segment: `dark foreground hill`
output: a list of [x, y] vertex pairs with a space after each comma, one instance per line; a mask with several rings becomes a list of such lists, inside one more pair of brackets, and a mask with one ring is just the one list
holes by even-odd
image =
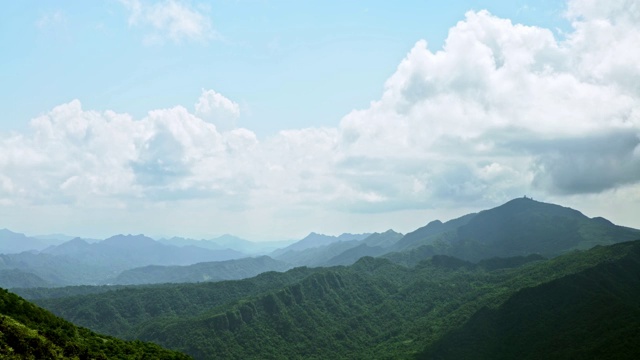
[[136, 341], [132, 342], [124, 341], [108, 336], [99, 335], [87, 329], [77, 327], [66, 321], [4, 289], [0, 289], [0, 358], [5, 359], [174, 359], [189, 359], [186, 355], [163, 349], [158, 345]]
[[[603, 302], [589, 300], [588, 293], [603, 297], [608, 307], [627, 311], [632, 300], [640, 304], [640, 295], [635, 291], [638, 272], [635, 267], [627, 268], [626, 262], [640, 262], [640, 242], [631, 242], [574, 252], [548, 260], [538, 256], [486, 260], [476, 264], [448, 256], [438, 256], [424, 260], [410, 268], [393, 263], [388, 260], [365, 257], [349, 267], [317, 268], [297, 268], [284, 273], [266, 273], [251, 279], [201, 284], [166, 285], [114, 291], [100, 294], [37, 301], [56, 313], [81, 325], [121, 337], [154, 342], [189, 354], [198, 359], [253, 359], [276, 358], [301, 359], [407, 359], [436, 352], [444, 341], [479, 318], [482, 324], [493, 324], [492, 315], [519, 297], [526, 299], [521, 292], [542, 291], [541, 299], [557, 299], [542, 304], [549, 312], [536, 311], [544, 324], [553, 324], [554, 306], [570, 315], [575, 326], [597, 323], [602, 312], [596, 310]], [[569, 338], [577, 350], [588, 345], [571, 334], [573, 327], [551, 326], [555, 339]], [[638, 329], [633, 317], [611, 316], [606, 329]], [[495, 335], [488, 347], [510, 341], [513, 332], [489, 327], [485, 334]], [[570, 292], [574, 283], [582, 286], [584, 292], [564, 303], [564, 292]], [[512, 319], [531, 316], [529, 307], [513, 307]], [[540, 344], [545, 344], [544, 334], [522, 328], [522, 338], [540, 336]], [[632, 342], [636, 340], [630, 332], [620, 332], [619, 341]], [[603, 342], [601, 351], [616, 351], [611, 342]], [[591, 282], [578, 283], [573, 277], [596, 279]], [[608, 264], [623, 271], [608, 271]], [[558, 290], [547, 293], [545, 285]]]
[[628, 254], [617, 260], [606, 261], [586, 270], [533, 287], [519, 290], [498, 308], [482, 308], [462, 327], [448, 334], [424, 351], [419, 357], [423, 359], [585, 359], [637, 359], [640, 355], [640, 246], [631, 247]]

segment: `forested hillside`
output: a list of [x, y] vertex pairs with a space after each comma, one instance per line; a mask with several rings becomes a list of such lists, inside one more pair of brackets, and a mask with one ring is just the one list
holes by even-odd
[[482, 308], [462, 327], [448, 334], [424, 351], [418, 358], [425, 359], [583, 359], [637, 359], [640, 351], [640, 246], [636, 245], [629, 249], [629, 253], [620, 259], [603, 262], [591, 268], [534, 287], [522, 289], [514, 294], [498, 308]]
[[178, 283], [212, 281], [233, 280], [246, 278], [255, 276], [268, 271], [285, 271], [293, 267], [287, 263], [273, 259], [267, 256], [262, 256], [253, 258], [247, 258], [213, 262], [206, 262], [185, 266], [162, 266], [154, 265], [126, 270], [121, 273], [109, 283], [122, 285], [141, 284], [168, 283]]
[[[618, 264], [639, 257], [639, 241], [572, 253], [545, 261], [539, 256], [487, 260], [476, 264], [446, 256], [436, 256], [410, 268], [386, 260], [365, 257], [352, 266], [314, 269], [297, 268], [285, 273], [269, 273], [250, 279], [207, 284], [191, 284], [120, 290], [101, 294], [59, 299], [41, 300], [41, 304], [76, 323], [125, 338], [147, 340], [187, 353], [198, 359], [297, 358], [337, 359], [408, 358], [428, 354], [432, 346], [436, 346], [484, 312], [510, 302], [521, 291], [547, 284], [569, 284], [573, 281], [567, 276], [581, 276], [585, 271], [600, 272], [603, 264]], [[590, 323], [594, 312], [584, 311], [575, 314], [585, 318], [576, 323]], [[622, 327], [626, 319], [617, 317], [608, 326]], [[611, 281], [624, 283], [629, 279], [612, 275]], [[624, 289], [634, 287], [632, 283], [618, 286]], [[591, 307], [597, 303], [585, 302], [584, 309]], [[629, 293], [630, 298], [640, 301], [637, 294]], [[610, 306], [619, 306], [615, 295]], [[504, 340], [498, 335], [496, 342]]]
[[149, 359], [189, 359], [186, 355], [163, 349], [157, 345], [138, 341], [130, 342], [124, 341], [111, 337], [97, 334], [87, 329], [79, 328], [68, 322], [3, 289], [0, 289], [0, 358], [5, 359]]

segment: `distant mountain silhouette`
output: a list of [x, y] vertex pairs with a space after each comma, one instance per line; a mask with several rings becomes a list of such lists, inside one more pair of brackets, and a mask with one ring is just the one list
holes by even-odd
[[271, 271], [285, 271], [291, 268], [291, 266], [283, 262], [275, 260], [267, 256], [262, 256], [254, 258], [246, 258], [214, 262], [206, 262], [185, 266], [164, 266], [154, 265], [126, 270], [109, 283], [126, 285], [135, 284], [172, 283], [178, 283], [212, 281], [231, 280], [242, 279], [252, 277], [264, 272]]
[[443, 223], [436, 221], [430, 223], [426, 226], [406, 235], [394, 247], [394, 251], [405, 251], [427, 246], [424, 252], [430, 251], [436, 254], [446, 254], [469, 260], [478, 260], [491, 257], [507, 257], [539, 254], [545, 257], [554, 257], [572, 250], [587, 249], [597, 245], [607, 245], [638, 238], [640, 234], [638, 230], [615, 225], [609, 221], [600, 217], [591, 219], [574, 209], [536, 201], [529, 198], [518, 198], [492, 209], [469, 215]]
[[46, 249], [45, 253], [69, 257], [85, 263], [110, 267], [115, 273], [131, 268], [150, 265], [189, 265], [200, 262], [209, 261], [220, 261], [246, 257], [243, 253], [229, 249], [211, 250], [190, 245], [179, 247], [165, 244], [143, 235], [117, 235], [96, 243], [90, 244], [80, 239], [75, 239], [57, 246]]
[[34, 250], [41, 250], [52, 244], [50, 241], [43, 240], [26, 236], [25, 234], [13, 232], [7, 229], [0, 229], [0, 254], [11, 254]]
[[291, 251], [302, 251], [308, 249], [322, 247], [337, 242], [358, 240], [362, 240], [371, 234], [353, 234], [345, 233], [338, 236], [331, 236], [312, 232], [304, 238], [286, 247], [274, 251], [271, 255], [277, 258], [278, 256]]
[[214, 250], [231, 249], [249, 255], [265, 254], [282, 247], [288, 246], [294, 241], [262, 241], [256, 242], [243, 239], [229, 234], [225, 234], [216, 238], [203, 240], [199, 240], [179, 237], [175, 237], [167, 239], [160, 239], [158, 241], [164, 244], [178, 246], [194, 246]]
[[40, 277], [32, 273], [23, 270], [17, 269], [4, 269], [0, 271], [0, 287], [5, 288], [21, 288], [44, 287], [48, 287], [52, 285], [51, 283], [46, 281]]

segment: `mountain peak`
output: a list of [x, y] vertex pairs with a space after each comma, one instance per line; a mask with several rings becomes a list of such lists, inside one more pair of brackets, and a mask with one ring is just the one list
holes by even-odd
[[26, 235], [21, 233], [17, 233], [10, 230], [6, 228], [2, 229], [0, 229], [0, 237], [17, 237], [22, 238], [26, 237]]

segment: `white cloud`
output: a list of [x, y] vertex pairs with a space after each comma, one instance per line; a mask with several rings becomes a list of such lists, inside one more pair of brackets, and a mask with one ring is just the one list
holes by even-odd
[[[380, 219], [400, 219], [393, 212], [423, 217], [425, 209], [482, 208], [525, 194], [592, 207], [610, 194], [620, 201], [620, 209], [630, 209], [640, 195], [640, 94], [636, 80], [640, 75], [640, 39], [635, 7], [626, 15], [621, 2], [571, 1], [568, 12], [575, 30], [559, 41], [550, 30], [514, 24], [484, 11], [466, 13], [465, 19], [451, 28], [442, 51], [432, 52], [424, 41], [418, 41], [385, 84], [384, 94], [367, 108], [350, 112], [333, 128], [288, 129], [262, 140], [249, 130], [235, 127], [241, 112], [237, 103], [212, 90], [203, 90], [193, 112], [183, 107], [153, 110], [140, 120], [125, 114], [84, 110], [77, 99], [33, 120], [31, 134], [14, 134], [0, 137], [0, 201], [28, 206], [72, 203], [81, 208], [148, 208], [157, 216], [167, 216], [169, 208], [205, 222], [208, 210], [240, 230], [247, 221], [266, 232], [306, 231], [320, 223], [345, 223], [336, 214], [367, 225], [374, 218], [381, 227], [395, 226]], [[133, 21], [143, 21], [152, 11], [139, 2], [128, 2]]]
[[[509, 20], [499, 19], [484, 11], [467, 13], [466, 18], [451, 29], [442, 52], [430, 52], [425, 41], [418, 42], [386, 83], [384, 95], [367, 109], [353, 112], [344, 118], [340, 125], [346, 157], [361, 163], [364, 171], [377, 168], [386, 161], [393, 161], [397, 167], [422, 161], [426, 174], [427, 202], [435, 203], [447, 198], [470, 200], [501, 197], [505, 199], [531, 187], [546, 193], [590, 193], [613, 189], [620, 185], [640, 182], [639, 164], [634, 159], [633, 152], [640, 143], [640, 99], [627, 80], [640, 75], [640, 53], [630, 43], [638, 43], [638, 26], [634, 22], [608, 23], [614, 34], [624, 30], [625, 36], [607, 36], [606, 41], [587, 42], [595, 35], [592, 30], [602, 19], [591, 19], [590, 14], [576, 15], [577, 7], [572, 5], [575, 31], [564, 41], [558, 41], [549, 30], [512, 24]], [[508, 182], [491, 179], [485, 164], [498, 163], [509, 172]], [[617, 52], [615, 56], [602, 56], [613, 49], [626, 47], [630, 49]], [[411, 167], [405, 175], [408, 180], [417, 170]], [[612, 147], [610, 143], [624, 141], [624, 145]], [[393, 170], [394, 177], [403, 171]]]
[[219, 131], [227, 131], [236, 128], [236, 121], [240, 114], [240, 108], [238, 104], [223, 96], [223, 95], [212, 90], [206, 90], [202, 89], [202, 94], [195, 106], [196, 115], [203, 119], [215, 124]]
[[182, 1], [176, 0], [167, 0], [151, 3], [141, 0], [120, 0], [123, 5], [129, 10], [129, 24], [132, 26], [140, 26], [149, 30], [145, 37], [145, 42], [149, 44], [158, 43], [162, 43], [166, 37], [175, 43], [179, 43], [186, 40], [191, 41], [206, 41], [216, 37], [217, 35], [212, 26], [210, 18], [199, 8], [195, 8]]

